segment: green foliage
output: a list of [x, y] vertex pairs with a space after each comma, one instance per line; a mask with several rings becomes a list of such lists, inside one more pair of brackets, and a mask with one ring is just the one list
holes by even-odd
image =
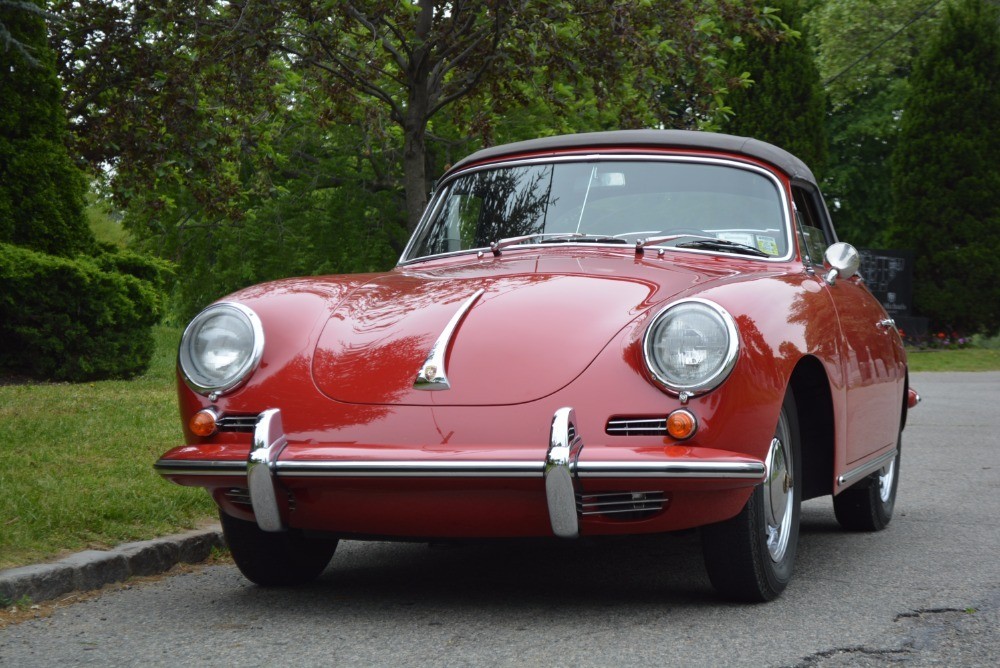
[[128, 233], [123, 227], [119, 215], [116, 215], [108, 202], [100, 198], [96, 192], [90, 190], [87, 194], [87, 205], [85, 212], [91, 232], [99, 244], [109, 244], [118, 248], [126, 248], [130, 241]]
[[727, 89], [745, 83], [727, 72], [724, 59], [738, 39], [781, 32], [781, 19], [735, 0], [700, 3], [606, 3], [513, 0], [485, 3], [441, 3], [268, 1], [243, 5], [199, 0], [82, 3], [60, 0], [52, 5], [65, 19], [55, 37], [79, 151], [93, 166], [113, 165], [104, 186], [123, 213], [123, 225], [138, 248], [176, 262], [175, 316], [182, 321], [214, 299], [246, 284], [291, 275], [388, 269], [397, 258], [430, 190], [432, 176], [481, 145], [545, 134], [622, 127], [717, 127]]
[[727, 99], [734, 115], [723, 125], [726, 131], [767, 141], [788, 150], [803, 160], [818, 175], [826, 164], [827, 148], [824, 120], [825, 102], [817, 68], [805, 36], [800, 2], [796, 0], [769, 2], [794, 32], [781, 39], [762, 37], [746, 40], [744, 49], [736, 53], [730, 66], [732, 72], [748, 74], [753, 86], [733, 90]]
[[827, 126], [829, 141], [829, 161], [824, 173], [824, 194], [833, 213], [840, 238], [860, 247], [882, 247], [888, 243], [887, 235], [892, 213], [890, 156], [897, 142], [900, 116], [906, 95], [906, 81], [913, 57], [935, 28], [938, 9], [926, 0], [823, 0], [806, 14], [806, 24], [815, 43], [816, 61], [830, 105]]
[[893, 195], [896, 208], [891, 239], [901, 247], [915, 250], [915, 304], [920, 313], [930, 317], [935, 327], [966, 333], [999, 331], [1000, 323], [1000, 202], [996, 195], [1000, 190], [1000, 133], [996, 132], [1000, 113], [1000, 88], [996, 84], [996, 75], [1000, 70], [1000, 9], [981, 0], [963, 0], [947, 7], [939, 31], [915, 64], [902, 121], [900, 140], [893, 157]]
[[0, 371], [38, 378], [77, 381], [104, 378], [130, 377], [142, 372], [148, 365], [154, 347], [149, 328], [159, 320], [162, 311], [162, 289], [170, 271], [164, 264], [127, 252], [118, 253], [106, 252], [93, 257], [82, 256], [72, 259], [54, 256], [7, 244], [0, 244]]
[[0, 35], [7, 44], [0, 44], [0, 202], [0, 241], [28, 247], [47, 253], [68, 256], [88, 249], [93, 241], [84, 213], [85, 180], [79, 169], [74, 165], [64, 144], [66, 133], [65, 113], [61, 105], [61, 87], [55, 72], [55, 58], [48, 46], [43, 13], [31, 4], [3, 2], [0, 6]]

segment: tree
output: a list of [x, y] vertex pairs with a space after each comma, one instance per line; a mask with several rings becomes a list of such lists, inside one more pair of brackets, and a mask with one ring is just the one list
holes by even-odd
[[91, 248], [93, 240], [84, 215], [86, 183], [83, 175], [70, 158], [66, 145], [66, 119], [61, 103], [61, 87], [55, 71], [55, 58], [48, 45], [44, 19], [46, 15], [39, 7], [22, 2], [1, 2], [0, 7], [0, 33], [4, 43], [0, 49], [0, 154], [0, 241], [27, 247], [47, 253], [68, 256]]
[[728, 132], [757, 138], [777, 145], [800, 157], [816, 172], [820, 172], [826, 163], [827, 153], [825, 126], [825, 101], [812, 51], [805, 36], [801, 3], [796, 0], [780, 0], [768, 3], [780, 11], [780, 16], [794, 32], [780, 39], [769, 35], [748, 40], [744, 49], [736, 53], [731, 66], [734, 72], [748, 72], [753, 86], [734, 90], [727, 99], [734, 115], [723, 125]]
[[895, 210], [891, 238], [902, 247], [916, 251], [915, 298], [916, 308], [938, 326], [969, 334], [978, 331], [996, 332], [1000, 327], [1000, 205], [995, 193], [1000, 192], [1000, 132], [1000, 89], [995, 80], [1000, 67], [1000, 9], [982, 0], [962, 0], [946, 8], [937, 33], [915, 63], [901, 124], [900, 140], [893, 155], [893, 195]]
[[278, 0], [238, 3], [173, 0], [79, 2], [59, 0], [54, 9], [66, 19], [56, 37], [78, 152], [108, 178], [106, 189], [125, 213], [125, 223], [141, 245], [178, 264], [184, 313], [247, 283], [297, 273], [386, 269], [395, 261], [437, 175], [447, 165], [483, 145], [553, 133], [628, 127], [715, 127], [724, 110], [724, 93], [744, 83], [726, 71], [724, 58], [736, 36], [780, 32], [781, 20], [735, 0], [672, 3], [493, 0], [486, 2], [333, 2]]
[[888, 243], [887, 235], [892, 213], [890, 157], [897, 142], [900, 113], [903, 107], [912, 60], [921, 45], [926, 43], [935, 28], [940, 0], [827, 0], [816, 4], [805, 19], [815, 43], [816, 61], [829, 103], [829, 111], [826, 122], [829, 141], [829, 161], [823, 177], [824, 192], [835, 217], [840, 237], [858, 246], [879, 247]]
[[[123, 95], [141, 104], [147, 94], [156, 101], [179, 80], [226, 86], [238, 79], [245, 79], [229, 96], [238, 106], [257, 105], [269, 95], [260, 78], [278, 54], [299, 72], [311, 68], [327, 96], [326, 116], [356, 121], [359, 115], [394, 128], [399, 166], [392, 175], [401, 182], [410, 230], [421, 215], [429, 185], [427, 134], [433, 122], [450, 110], [460, 114], [489, 102], [493, 115], [530, 94], [563, 106], [577, 87], [592, 92], [598, 103], [616, 108], [617, 127], [711, 125], [722, 107], [722, 94], [742, 82], [727, 75], [723, 55], [734, 35], [781, 31], [781, 21], [735, 0], [673, 3], [626, 2], [614, 4], [564, 1], [492, 0], [488, 2], [424, 0], [313, 1], [291, 0], [233, 3], [156, 0], [152, 2], [76, 3], [65, 0], [57, 4], [59, 13], [75, 19], [66, 23], [87, 28], [67, 32], [63, 40], [64, 66], [76, 97], [81, 127], [98, 136], [116, 135], [115, 124], [125, 121]], [[180, 108], [168, 115], [187, 115], [194, 101], [180, 89]], [[201, 76], [195, 68], [218, 70], [214, 79]], [[104, 142], [122, 148], [121, 160], [129, 160], [126, 143]], [[538, 81], [539, 73], [549, 72], [549, 81]], [[179, 139], [169, 131], [164, 139]]]
[[0, 0], [0, 46], [5, 52], [13, 50], [28, 64], [35, 65], [39, 64], [34, 55], [32, 46], [24, 43], [18, 34], [12, 33], [4, 21], [4, 14], [11, 15], [16, 11], [43, 18], [59, 18], [47, 12], [39, 6], [25, 0]]

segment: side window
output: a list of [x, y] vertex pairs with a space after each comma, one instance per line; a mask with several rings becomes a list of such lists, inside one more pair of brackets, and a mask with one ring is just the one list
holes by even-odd
[[816, 194], [800, 186], [793, 186], [792, 190], [797, 230], [804, 261], [821, 266], [824, 261], [824, 254], [827, 248], [834, 241], [828, 233], [828, 226], [824, 224], [824, 219]]

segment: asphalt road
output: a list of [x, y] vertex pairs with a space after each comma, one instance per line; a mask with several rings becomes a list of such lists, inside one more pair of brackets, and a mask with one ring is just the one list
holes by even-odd
[[803, 666], [997, 666], [1000, 655], [1000, 373], [915, 375], [913, 383], [924, 397], [904, 435], [901, 487], [891, 527], [878, 534], [847, 534], [838, 530], [828, 498], [806, 503], [795, 580], [779, 601], [762, 605], [737, 605], [719, 602], [707, 583], [696, 534], [590, 543], [527, 542], [440, 547], [421, 545], [344, 542], [326, 573], [311, 587], [280, 591], [260, 589], [244, 581], [233, 566], [216, 566], [115, 592], [59, 610], [51, 617], [0, 629], [0, 665], [352, 665]]

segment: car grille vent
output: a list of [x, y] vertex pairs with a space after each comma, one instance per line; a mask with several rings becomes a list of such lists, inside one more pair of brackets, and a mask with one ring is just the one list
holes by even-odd
[[219, 418], [217, 422], [217, 429], [221, 432], [238, 432], [253, 433], [260, 416], [256, 415], [229, 415]]
[[666, 424], [666, 417], [660, 417], [653, 418], [638, 416], [614, 416], [608, 420], [606, 427], [606, 434], [614, 436], [656, 436], [667, 435]]
[[604, 516], [609, 519], [625, 521], [645, 519], [662, 511], [666, 503], [665, 494], [660, 491], [631, 491], [627, 492], [611, 492], [591, 494], [576, 494], [577, 512], [582, 516]]
[[[227, 500], [236, 505], [244, 507], [248, 509], [252, 509], [252, 503], [248, 488], [228, 488], [224, 494]], [[290, 511], [295, 511], [296, 507], [295, 496], [289, 492], [288, 495], [288, 506]]]
[[232, 504], [249, 507], [252, 506], [248, 488], [230, 488], [225, 491], [225, 496]]

